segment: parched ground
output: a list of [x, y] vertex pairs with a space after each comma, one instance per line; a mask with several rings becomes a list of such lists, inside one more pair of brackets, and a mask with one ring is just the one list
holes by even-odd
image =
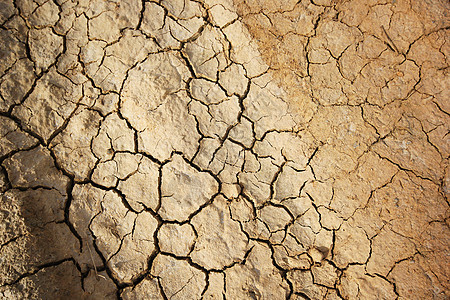
[[0, 299], [450, 299], [449, 163], [450, 147], [450, 3], [445, 0], [233, 0], [114, 0], [0, 0]]

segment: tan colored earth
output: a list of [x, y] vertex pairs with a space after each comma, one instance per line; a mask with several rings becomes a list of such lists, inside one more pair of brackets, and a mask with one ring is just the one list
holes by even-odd
[[356, 299], [450, 299], [450, 217], [449, 207], [450, 185], [450, 2], [443, 0], [29, 0], [0, 0], [0, 299]]

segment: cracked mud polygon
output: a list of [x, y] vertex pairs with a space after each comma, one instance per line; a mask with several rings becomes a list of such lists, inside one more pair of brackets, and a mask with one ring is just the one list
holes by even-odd
[[450, 2], [443, 0], [279, 0], [64, 0], [0, 0], [0, 299], [413, 299], [446, 299], [450, 298], [449, 236], [450, 152]]

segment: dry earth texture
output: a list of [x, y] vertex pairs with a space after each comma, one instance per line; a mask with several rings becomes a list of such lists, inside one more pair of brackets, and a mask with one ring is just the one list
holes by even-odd
[[347, 1], [314, 0], [125, 0], [0, 0], [0, 299], [450, 299], [449, 269], [450, 119], [450, 3], [445, 0], [361, 0]]

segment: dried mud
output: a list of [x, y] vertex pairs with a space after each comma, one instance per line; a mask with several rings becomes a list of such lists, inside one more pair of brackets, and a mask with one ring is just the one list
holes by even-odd
[[87, 0], [4, 0], [0, 4], [0, 299], [446, 299], [450, 297], [449, 271], [450, 119], [449, 57], [450, 53], [450, 4], [443, 0], [348, 0], [303, 0], [299, 1], [245, 0], [142, 0], [118, 1]]

